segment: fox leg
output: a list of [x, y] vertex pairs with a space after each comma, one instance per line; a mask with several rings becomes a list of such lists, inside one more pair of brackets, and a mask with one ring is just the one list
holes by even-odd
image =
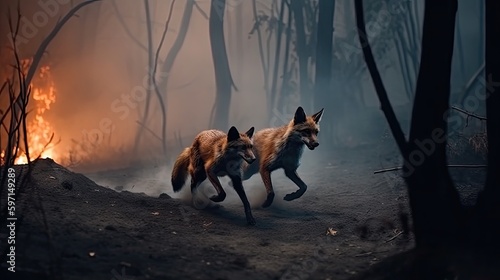
[[191, 176], [191, 193], [194, 193], [197, 188], [207, 177], [205, 170], [201, 169], [196, 169], [190, 174]]
[[274, 192], [271, 179], [271, 172], [268, 170], [264, 168], [263, 167], [260, 171], [261, 176], [267, 192], [267, 196], [266, 200], [262, 205], [263, 209], [269, 207], [272, 203], [275, 195]]
[[217, 176], [211, 172], [208, 172], [208, 178], [216, 190], [217, 191], [217, 195], [214, 195], [210, 197], [211, 200], [215, 202], [221, 202], [225, 199], [226, 195], [225, 191], [223, 189]]
[[298, 175], [295, 169], [285, 169], [285, 175], [296, 184], [299, 188], [300, 189], [292, 193], [288, 194], [284, 197], [284, 200], [289, 201], [296, 199], [300, 197], [304, 194], [307, 189], [307, 186]]
[[232, 183], [233, 183], [233, 187], [239, 196], [243, 204], [247, 222], [250, 225], [254, 225], [256, 224], [255, 220], [252, 215], [250, 205], [243, 187], [241, 178], [234, 176], [236, 177], [231, 177]]

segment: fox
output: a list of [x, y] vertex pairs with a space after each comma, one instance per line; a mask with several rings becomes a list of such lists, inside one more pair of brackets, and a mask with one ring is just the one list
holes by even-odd
[[171, 177], [171, 181], [174, 192], [179, 192], [184, 185], [189, 174], [191, 178], [191, 193], [193, 194], [197, 188], [207, 177], [215, 189], [217, 193], [209, 198], [214, 202], [221, 202], [225, 200], [226, 193], [222, 187], [218, 177], [229, 176], [233, 187], [242, 201], [248, 225], [255, 225], [256, 222], [252, 214], [250, 205], [242, 184], [242, 166], [243, 162], [250, 164], [256, 160], [253, 150], [253, 142], [254, 126], [244, 133], [240, 133], [233, 125], [229, 130], [227, 134], [222, 131], [213, 129], [200, 132], [195, 138], [191, 146], [184, 149], [177, 158], [174, 164]]
[[296, 191], [285, 195], [283, 199], [289, 201], [299, 198], [306, 192], [307, 186], [296, 172], [300, 164], [300, 160], [305, 146], [310, 150], [313, 150], [319, 146], [318, 137], [320, 129], [319, 125], [325, 108], [312, 115], [307, 116], [303, 108], [299, 106], [296, 111], [292, 120], [286, 125], [279, 127], [267, 128], [257, 131], [254, 136], [254, 151], [257, 160], [252, 163], [247, 163], [243, 165], [243, 181], [247, 180], [259, 171], [267, 193], [267, 197], [261, 207], [266, 208], [272, 204], [275, 195], [271, 179], [271, 173], [278, 169], [284, 169], [285, 175], [300, 188]]

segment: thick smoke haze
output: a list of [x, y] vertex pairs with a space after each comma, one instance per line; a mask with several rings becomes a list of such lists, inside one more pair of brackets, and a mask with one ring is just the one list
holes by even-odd
[[[169, 74], [162, 71], [162, 64], [178, 36], [187, 1], [178, 1], [174, 3], [167, 33], [159, 54], [157, 74], [157, 82], [168, 77], [165, 99], [167, 118], [167, 159], [162, 155], [160, 142], [156, 137], [161, 135], [161, 111], [155, 92], [151, 91], [150, 114], [136, 155], [132, 151], [145, 107], [145, 96], [148, 85], [148, 48], [146, 17], [144, 2], [133, 0], [104, 0], [85, 6], [65, 24], [48, 47], [39, 66], [49, 66], [55, 89], [56, 100], [44, 114], [44, 118], [52, 126], [55, 142], [60, 139], [54, 150], [60, 161], [70, 167], [97, 170], [104, 168], [120, 168], [137, 161], [158, 164], [171, 164], [181, 149], [189, 144], [198, 132], [208, 128], [216, 91], [213, 62], [211, 52], [208, 20], [210, 0], [195, 0], [185, 39]], [[334, 132], [336, 141], [350, 145], [363, 144], [363, 138], [378, 136], [388, 127], [381, 113], [371, 80], [363, 65], [362, 55], [355, 27], [353, 4], [348, 1], [336, 1], [334, 21], [334, 55], [332, 88], [324, 90], [336, 96], [332, 104], [314, 104], [314, 113], [325, 106], [322, 125]], [[298, 86], [285, 98], [287, 110], [268, 111], [264, 77], [257, 33], [251, 32], [254, 25], [252, 1], [227, 1], [225, 16], [225, 37], [232, 76], [238, 91], [232, 91], [229, 123], [244, 132], [253, 125], [256, 129], [283, 124], [289, 121], [300, 102], [298, 96]], [[73, 6], [83, 1], [50, 0], [30, 1], [7, 0], [0, 4], [3, 14], [9, 13], [15, 22], [18, 3], [21, 16], [17, 46], [22, 59], [32, 58], [38, 47], [54, 26]], [[406, 90], [397, 51], [389, 46], [387, 53], [377, 61], [392, 103], [405, 128], [410, 117], [412, 97]], [[396, 1], [384, 1], [377, 9], [368, 13], [368, 37], [373, 41], [388, 35], [393, 28], [405, 24], [398, 21], [398, 16], [408, 12], [408, 7]], [[153, 54], [157, 51], [171, 7], [171, 1], [149, 1], [152, 32]], [[7, 77], [10, 72], [11, 54], [8, 17], [3, 17], [0, 32], [2, 76]], [[268, 36], [264, 24], [261, 29], [266, 59], [269, 51], [272, 65], [276, 43], [276, 35]], [[471, 75], [478, 67], [475, 59], [464, 63], [472, 67], [462, 67], [458, 56], [454, 69], [454, 78]], [[476, 48], [474, 29], [465, 26], [461, 33], [463, 49]], [[256, 1], [258, 14], [269, 14], [274, 1]], [[310, 60], [309, 82], [312, 89], [314, 78], [314, 61]], [[461, 16], [461, 20], [478, 20], [474, 11]], [[423, 5], [417, 5], [418, 23], [422, 23]], [[416, 69], [409, 71], [414, 87], [417, 73]], [[349, 68], [360, 68], [358, 75], [353, 77]], [[458, 92], [459, 82], [451, 86]], [[354, 104], [365, 104], [364, 109]], [[278, 78], [284, 75], [280, 69]], [[295, 70], [293, 80], [297, 83]], [[417, 35], [422, 26], [417, 26]], [[325, 150], [328, 143], [322, 143]]]

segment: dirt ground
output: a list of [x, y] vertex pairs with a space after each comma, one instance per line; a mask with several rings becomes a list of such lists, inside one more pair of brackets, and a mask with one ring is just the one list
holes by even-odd
[[[173, 194], [169, 180], [170, 168], [161, 163], [118, 170], [102, 170], [86, 174], [74, 173], [48, 159], [36, 162], [33, 172], [33, 180], [16, 201], [17, 220], [15, 274], [6, 271], [7, 263], [1, 262], [2, 279], [56, 279], [57, 274], [62, 279], [240, 279], [351, 279], [386, 258], [409, 250], [414, 246], [412, 234], [401, 234], [402, 228], [401, 218], [409, 215], [406, 189], [397, 172], [374, 174], [375, 170], [397, 166], [399, 158], [395, 145], [390, 140], [374, 145], [365, 145], [329, 151], [324, 145], [313, 151], [305, 151], [298, 173], [309, 186], [308, 191], [299, 199], [288, 202], [282, 199], [284, 195], [297, 189], [279, 170], [272, 174], [276, 195], [272, 207], [264, 209], [259, 206], [264, 200], [264, 188], [258, 175], [244, 183], [257, 223], [254, 227], [247, 225], [241, 203], [235, 192], [224, 182], [228, 196], [218, 207], [212, 203], [202, 210], [192, 208], [190, 191], [187, 184], [180, 194]], [[470, 176], [457, 171], [457, 181], [465, 202], [473, 202], [478, 185], [470, 182]], [[213, 189], [206, 181], [201, 188], [208, 196]], [[0, 231], [3, 241], [7, 233], [4, 223]], [[468, 170], [472, 174], [481, 175], [482, 170]], [[16, 174], [20, 174], [25, 167], [16, 166]]]

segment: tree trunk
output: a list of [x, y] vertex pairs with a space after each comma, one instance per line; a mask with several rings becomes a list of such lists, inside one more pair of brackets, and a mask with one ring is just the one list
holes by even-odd
[[[146, 18], [147, 43], [148, 55], [148, 68], [147, 73], [148, 79], [147, 85], [153, 85], [152, 73], [154, 62], [154, 56], [152, 36], [152, 21], [149, 4], [149, 0], [144, 0], [144, 6]], [[139, 126], [135, 138], [133, 150], [133, 154], [136, 155], [140, 146], [140, 142], [144, 134], [144, 130], [147, 125], [150, 109], [151, 97], [153, 93], [153, 89], [148, 87], [146, 90], [146, 97], [144, 111], [140, 123], [143, 124]]]
[[291, 0], [291, 8], [293, 12], [294, 20], [295, 24], [296, 40], [295, 39], [296, 46], [296, 50], [298, 58], [299, 64], [299, 78], [300, 100], [301, 105], [307, 113], [312, 111], [311, 104], [311, 100], [309, 92], [308, 81], [308, 55], [306, 49], [306, 42], [305, 25], [303, 12], [304, 0]]
[[356, 0], [356, 14], [361, 43], [367, 64], [373, 79], [382, 107], [405, 162], [403, 170], [403, 176], [408, 186], [410, 204], [417, 247], [421, 248], [446, 246], [457, 241], [457, 237], [462, 233], [459, 226], [462, 219], [461, 207], [458, 193], [454, 187], [447, 168], [446, 150], [447, 140], [447, 116], [449, 108], [451, 66], [453, 49], [457, 0], [448, 0], [438, 1], [426, 0], [425, 5], [421, 60], [413, 109], [409, 141], [406, 141], [389, 101], [368, 42], [361, 34], [366, 34], [363, 13], [362, 0]]
[[158, 85], [159, 89], [163, 92], [162, 93], [166, 101], [169, 75], [174, 64], [176, 58], [182, 47], [185, 40], [191, 19], [193, 9], [195, 0], [186, 0], [186, 4], [180, 25], [179, 29], [178, 34], [171, 48], [168, 53], [166, 58], [161, 68], [160, 77], [161, 81]]
[[284, 63], [283, 61], [282, 73], [283, 73], [282, 83], [279, 95], [277, 97], [276, 106], [280, 112], [285, 112], [285, 106], [284, 102], [285, 98], [289, 93], [289, 88], [288, 84], [290, 79], [290, 72], [289, 68], [290, 62], [289, 64], [290, 58], [290, 48], [292, 37], [292, 27], [293, 21], [292, 12], [291, 8], [289, 4], [287, 4], [288, 13], [287, 14], [287, 26], [285, 38]]
[[[332, 100], [331, 95], [339, 93], [331, 91], [332, 68], [333, 50], [332, 52], [333, 41], [333, 31], [335, 0], [319, 0], [318, 7], [319, 11], [318, 18], [317, 32], [316, 51], [314, 101], [314, 106], [313, 110], [316, 111], [324, 107], [330, 116], [330, 120], [339, 119], [334, 117], [337, 105]], [[328, 136], [331, 140], [332, 133], [331, 126], [327, 125], [323, 127], [324, 135]], [[326, 123], [331, 125], [331, 122]]]
[[451, 69], [453, 50], [455, 25], [457, 6], [457, 0], [444, 0], [440, 1], [426, 0], [425, 4], [421, 59], [414, 102], [409, 141], [409, 153], [405, 161], [405, 175], [409, 190], [410, 204], [412, 212], [417, 246], [433, 246], [453, 242], [459, 231], [459, 224], [461, 207], [458, 193], [454, 187], [447, 168], [446, 148], [447, 144], [447, 115], [449, 111]]
[[209, 25], [210, 42], [214, 67], [216, 86], [216, 98], [214, 106], [214, 118], [211, 127], [223, 130], [228, 130], [229, 109], [231, 101], [232, 85], [232, 81], [225, 43], [223, 27], [226, 1], [224, 0], [212, 0], [211, 3]]
[[[485, 0], [485, 75], [487, 84], [485, 89], [486, 99], [487, 132], [488, 152], [488, 161], [487, 176], [484, 191], [479, 195], [478, 204], [482, 232], [480, 234], [481, 240], [485, 241], [487, 246], [491, 246], [488, 242], [493, 240], [497, 240], [500, 233], [499, 225], [500, 223], [500, 175], [499, 171], [500, 163], [500, 79], [500, 52], [499, 54], [500, 44], [498, 38], [498, 34], [500, 34], [500, 2], [493, 0]], [[499, 242], [496, 242], [496, 250], [500, 246]]]
[[276, 37], [276, 47], [275, 51], [274, 62], [271, 87], [270, 94], [268, 101], [269, 105], [268, 112], [272, 112], [275, 108], [275, 102], [277, 94], [277, 87], [278, 73], [279, 63], [281, 55], [281, 47], [283, 28], [283, 22], [285, 6], [285, 0], [281, 0], [280, 8], [279, 13], [278, 25]]
[[240, 82], [243, 75], [244, 54], [243, 49], [243, 10], [244, 6], [242, 2], [241, 4], [237, 5], [236, 10], [236, 21], [235, 25], [236, 33], [235, 37], [236, 43], [236, 52], [235, 54], [237, 58], [236, 74], [238, 78], [237, 79], [237, 84], [239, 80]]

